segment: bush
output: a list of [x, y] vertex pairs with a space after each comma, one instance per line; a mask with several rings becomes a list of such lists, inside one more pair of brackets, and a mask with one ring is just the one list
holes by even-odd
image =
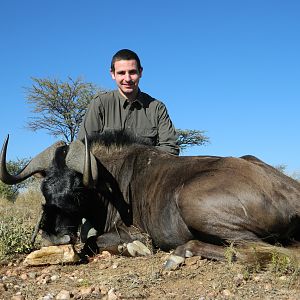
[[[0, 196], [3, 198], [13, 201], [14, 202], [18, 195], [20, 190], [25, 188], [34, 180], [31, 178], [28, 179], [20, 183], [13, 185], [7, 185], [0, 181]], [[24, 168], [25, 166], [29, 161], [30, 160], [25, 158], [23, 159], [18, 159], [15, 161], [11, 160], [7, 162], [7, 168], [10, 174], [17, 174], [20, 170]]]
[[42, 198], [40, 193], [35, 189], [30, 189], [27, 191], [20, 194], [14, 203], [6, 199], [2, 198], [0, 200], [0, 260], [4, 259], [8, 256], [29, 252], [32, 248], [31, 241], [31, 237], [39, 215], [40, 214]]
[[26, 220], [21, 219], [17, 216], [4, 216], [0, 222], [0, 258], [4, 258], [7, 255], [19, 253], [24, 253], [28, 252], [31, 248], [31, 244], [30, 239], [31, 239], [32, 229], [30, 226], [25, 226]]

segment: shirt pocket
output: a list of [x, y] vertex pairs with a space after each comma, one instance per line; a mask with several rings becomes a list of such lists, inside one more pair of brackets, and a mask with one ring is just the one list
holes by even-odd
[[136, 131], [135, 129], [137, 136], [138, 136], [144, 139], [149, 143], [152, 145], [157, 145], [157, 143], [158, 131], [156, 127], [151, 127], [153, 128], [136, 128]]

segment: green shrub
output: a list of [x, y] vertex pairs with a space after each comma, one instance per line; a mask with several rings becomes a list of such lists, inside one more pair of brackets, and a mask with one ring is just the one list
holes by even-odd
[[26, 225], [25, 220], [21, 219], [17, 216], [11, 216], [5, 217], [0, 220], [0, 257], [4, 257], [6, 255], [21, 253], [27, 253], [31, 248], [31, 241], [32, 227]]
[[14, 203], [4, 198], [0, 198], [0, 260], [3, 260], [7, 256], [11, 256], [17, 254], [26, 253], [30, 251], [32, 247], [31, 244], [31, 237], [41, 209], [41, 197], [39, 192], [33, 190], [29, 190], [24, 193], [21, 193]]
[[[15, 201], [18, 195], [20, 190], [25, 188], [34, 180], [30, 178], [20, 183], [13, 185], [7, 185], [1, 181], [0, 182], [0, 196], [3, 198], [13, 201]], [[23, 159], [18, 159], [14, 161], [11, 160], [7, 162], [7, 168], [9, 173], [13, 174], [17, 174], [20, 170], [24, 168], [25, 166], [29, 161], [30, 160], [25, 158]]]

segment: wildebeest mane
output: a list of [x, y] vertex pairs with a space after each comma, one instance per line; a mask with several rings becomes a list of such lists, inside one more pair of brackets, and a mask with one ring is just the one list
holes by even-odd
[[120, 147], [127, 146], [135, 144], [146, 145], [152, 145], [150, 141], [148, 139], [138, 136], [133, 133], [128, 131], [129, 130], [108, 130], [98, 134], [94, 134], [88, 137], [89, 143], [94, 144], [94, 143], [103, 145], [107, 147], [114, 146]]

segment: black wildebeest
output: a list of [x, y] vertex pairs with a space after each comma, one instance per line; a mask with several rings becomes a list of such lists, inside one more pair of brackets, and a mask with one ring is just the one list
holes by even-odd
[[207, 156], [179, 157], [162, 152], [151, 146], [137, 143], [133, 138], [120, 132], [112, 132], [98, 137], [84, 144], [80, 141], [73, 142], [69, 145], [59, 142], [48, 148], [36, 157], [17, 175], [8, 174], [6, 167], [6, 158], [7, 140], [4, 144], [1, 156], [0, 180], [8, 184], [15, 184], [37, 173], [44, 176], [41, 188], [46, 200], [42, 228], [47, 238], [55, 244], [74, 243], [82, 218], [88, 219], [97, 230], [99, 235], [97, 242], [98, 246], [113, 242], [118, 243], [130, 239], [130, 226], [133, 225], [149, 235], [156, 246], [164, 250], [176, 249], [174, 254], [181, 257], [197, 255], [213, 259], [224, 259], [224, 245], [230, 241], [242, 242], [249, 241], [288, 245], [294, 242], [300, 241], [300, 183], [287, 176], [253, 156], [244, 156], [240, 158]]

